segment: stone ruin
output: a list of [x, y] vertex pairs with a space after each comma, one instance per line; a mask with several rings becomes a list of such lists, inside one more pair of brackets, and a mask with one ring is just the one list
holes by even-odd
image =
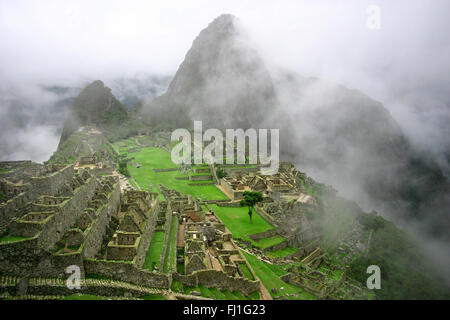
[[[252, 279], [248, 279], [241, 269], [242, 264], [251, 271], [251, 267], [247, 262], [238, 248], [232, 240], [232, 234], [226, 229], [225, 225], [212, 211], [206, 202], [202, 202], [189, 196], [183, 196], [177, 191], [168, 189], [160, 185], [160, 189], [167, 200], [169, 212], [176, 216], [179, 221], [177, 245], [178, 249], [178, 261], [184, 264], [184, 275], [176, 273], [175, 278], [189, 282], [194, 278], [197, 282], [202, 283], [208, 287], [212, 286], [225, 289], [230, 289], [234, 288], [246, 294], [260, 290], [260, 284], [253, 272]], [[216, 274], [216, 277], [210, 278], [209, 274]]]

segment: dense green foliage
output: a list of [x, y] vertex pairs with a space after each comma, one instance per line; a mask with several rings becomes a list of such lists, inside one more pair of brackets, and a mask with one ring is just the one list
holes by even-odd
[[127, 177], [131, 176], [130, 175], [129, 171], [128, 170], [127, 165], [128, 161], [125, 159], [126, 160], [121, 160], [119, 163], [119, 169], [118, 167], [119, 172]]
[[244, 191], [243, 195], [243, 199], [240, 201], [240, 205], [243, 206], [247, 206], [248, 208], [248, 214], [250, 218], [250, 222], [252, 222], [252, 217], [255, 205], [263, 200], [262, 194], [260, 192], [248, 191]]
[[226, 176], [226, 174], [223, 169], [220, 168], [216, 170], [216, 172], [218, 179], [221, 179]]
[[365, 285], [368, 275], [366, 272], [368, 266], [373, 265], [379, 266], [381, 270], [381, 289], [374, 292], [379, 299], [441, 299], [445, 297], [449, 298], [450, 294], [445, 289], [437, 280], [437, 270], [432, 269], [420, 249], [420, 245], [409, 235], [395, 227], [393, 223], [388, 221], [377, 215], [364, 213], [358, 218], [366, 228], [373, 230], [370, 244], [370, 248], [367, 255], [360, 255], [354, 258], [350, 265], [350, 276], [356, 279]]

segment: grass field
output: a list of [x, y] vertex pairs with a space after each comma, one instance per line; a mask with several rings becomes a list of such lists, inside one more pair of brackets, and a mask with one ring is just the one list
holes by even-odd
[[279, 244], [287, 240], [283, 237], [279, 235], [276, 235], [276, 236], [268, 238], [264, 238], [254, 242], [258, 245], [257, 246], [263, 249], [267, 248], [274, 245]]
[[266, 252], [266, 255], [273, 258], [277, 257], [281, 258], [294, 253], [300, 249], [297, 248], [288, 246], [286, 248], [274, 251], [271, 252], [271, 251]]
[[233, 238], [237, 238], [248, 241], [251, 241], [254, 245], [259, 246], [257, 242], [250, 239], [248, 236], [249, 235], [262, 232], [273, 229], [273, 226], [271, 225], [258, 214], [254, 212], [252, 219], [252, 224], [250, 221], [247, 207], [220, 207], [214, 204], [210, 206], [214, 212], [225, 224], [228, 230], [230, 230], [233, 235]]
[[241, 263], [239, 264], [240, 268], [244, 274], [244, 276], [248, 279], [253, 281], [254, 280], [255, 280], [251, 272], [250, 271], [250, 270], [245, 263]]
[[161, 256], [164, 242], [164, 237], [165, 233], [162, 231], [155, 231], [155, 232], [151, 241], [151, 243], [147, 252], [146, 259], [142, 268], [147, 269], [151, 271], [153, 270], [153, 265], [159, 266]]
[[178, 229], [178, 219], [175, 215], [172, 219], [172, 220], [168, 242], [165, 259], [164, 262], [164, 266], [163, 270], [164, 272], [168, 272], [172, 270], [175, 266], [176, 264], [176, 255], [177, 251], [176, 236]]
[[27, 237], [15, 236], [6, 236], [4, 237], [0, 237], [0, 243], [11, 242], [16, 242], [22, 240], [27, 239]]
[[159, 192], [157, 186], [161, 184], [170, 189], [175, 189], [184, 194], [189, 194], [193, 196], [208, 200], [220, 200], [227, 199], [226, 195], [221, 192], [215, 185], [199, 186], [193, 186], [189, 185], [190, 181], [186, 180], [178, 180], [175, 178], [188, 177], [178, 171], [160, 172], [156, 173], [152, 169], [164, 169], [175, 168], [176, 166], [171, 160], [171, 154], [165, 150], [151, 147], [144, 147], [146, 148], [141, 148], [139, 152], [130, 153], [129, 156], [136, 158], [132, 161], [139, 163], [142, 167], [138, 168], [129, 165], [128, 169], [130, 173], [143, 190], [149, 190], [149, 183], [153, 184], [152, 192]]

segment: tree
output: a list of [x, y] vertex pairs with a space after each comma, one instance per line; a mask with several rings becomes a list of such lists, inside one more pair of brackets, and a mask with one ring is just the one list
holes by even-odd
[[219, 168], [221, 169], [217, 169], [217, 171], [216, 171], [218, 179], [220, 179], [226, 176], [226, 174], [223, 169]]
[[240, 201], [240, 205], [243, 206], [247, 206], [248, 208], [248, 212], [250, 219], [250, 223], [252, 223], [252, 216], [254, 208], [255, 205], [263, 200], [262, 194], [260, 192], [248, 191], [244, 191], [243, 195], [243, 199]]
[[130, 176], [129, 172], [127, 167], [128, 159], [124, 159], [119, 162], [119, 167], [118, 171], [125, 176], [128, 177]]

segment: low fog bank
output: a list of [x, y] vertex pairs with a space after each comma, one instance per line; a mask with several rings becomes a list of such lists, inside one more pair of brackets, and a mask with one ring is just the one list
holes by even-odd
[[26, 82], [19, 84], [11, 84], [0, 86], [0, 138], [2, 142], [0, 146], [0, 160], [32, 160], [38, 162], [46, 161], [56, 149], [64, 121], [68, 110], [74, 97], [78, 91], [76, 88], [67, 88], [61, 87], [45, 86], [38, 84], [31, 84]]

